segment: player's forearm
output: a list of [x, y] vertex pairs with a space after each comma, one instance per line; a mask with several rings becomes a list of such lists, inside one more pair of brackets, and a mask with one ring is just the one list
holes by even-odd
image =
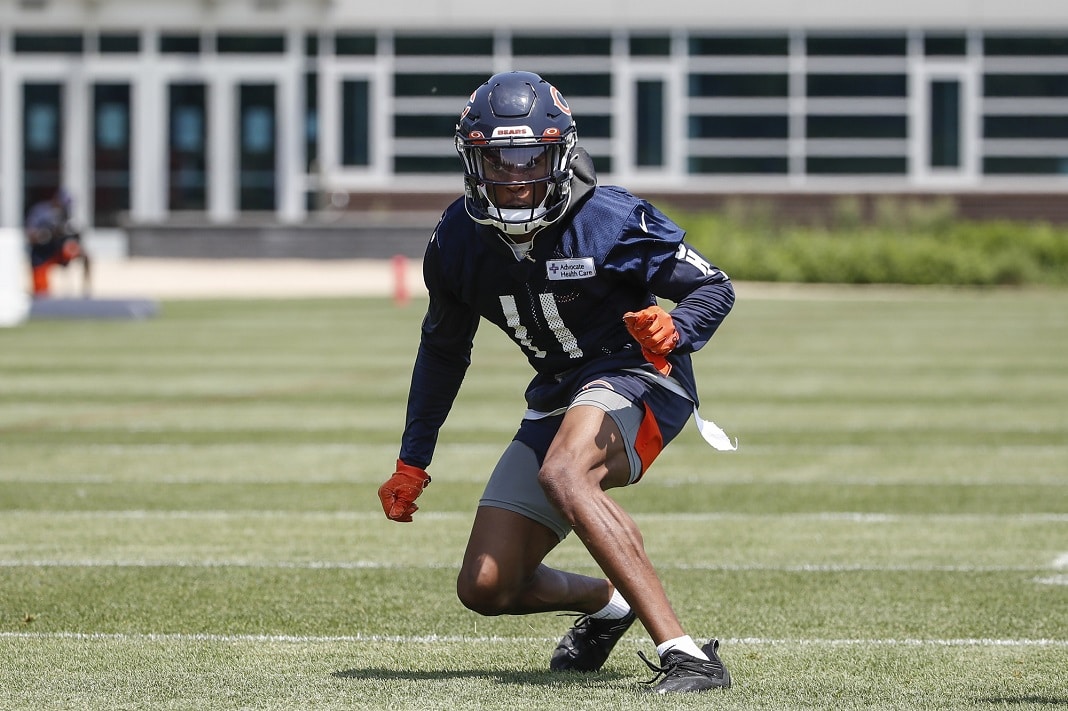
[[442, 352], [424, 343], [420, 347], [415, 363], [409, 395], [405, 427], [401, 443], [400, 458], [407, 464], [425, 469], [429, 466], [435, 449], [439, 430], [446, 420], [457, 395], [470, 361], [469, 354]]
[[679, 341], [675, 349], [678, 352], [690, 352], [698, 350], [708, 342], [725, 319], [731, 310], [735, 301], [734, 288], [728, 279], [723, 280], [704, 284], [682, 298], [670, 313], [680, 336]]

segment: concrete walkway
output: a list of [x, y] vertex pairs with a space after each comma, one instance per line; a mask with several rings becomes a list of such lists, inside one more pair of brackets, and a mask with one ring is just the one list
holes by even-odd
[[[132, 258], [120, 260], [98, 260], [93, 263], [91, 296], [100, 299], [146, 298], [162, 300], [212, 298], [281, 298], [367, 296], [393, 297], [399, 291], [415, 298], [425, 296], [420, 261], [407, 259], [400, 263], [388, 260], [196, 260]], [[54, 269], [52, 275], [52, 297], [78, 297], [82, 295], [81, 269], [78, 263], [66, 269]]]
[[[400, 293], [416, 299], [425, 297], [420, 260], [403, 258], [399, 261], [370, 259], [344, 260], [257, 259], [247, 260], [147, 258], [97, 260], [93, 264], [91, 296], [98, 299], [149, 299], [158, 300], [235, 298], [394, 297]], [[851, 286], [812, 284], [777, 284], [734, 282], [739, 299], [794, 299], [817, 300], [830, 299], [877, 300], [914, 298], [915, 289], [891, 286]], [[52, 273], [52, 297], [75, 298], [82, 296], [80, 265], [76, 263], [67, 269], [55, 268]]]

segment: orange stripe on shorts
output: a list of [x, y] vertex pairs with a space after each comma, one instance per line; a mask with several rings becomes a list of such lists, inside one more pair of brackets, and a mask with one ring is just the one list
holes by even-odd
[[658, 424], [648, 404], [643, 403], [645, 413], [635, 437], [634, 448], [641, 462], [641, 470], [640, 479], [664, 447], [663, 437]]

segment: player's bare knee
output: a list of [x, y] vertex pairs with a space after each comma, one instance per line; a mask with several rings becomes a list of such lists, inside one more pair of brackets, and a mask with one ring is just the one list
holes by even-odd
[[483, 616], [496, 616], [508, 613], [511, 609], [515, 597], [514, 593], [502, 587], [500, 580], [495, 576], [486, 574], [482, 571], [471, 571], [465, 568], [458, 574], [456, 590], [458, 599], [466, 608]]
[[568, 483], [574, 483], [574, 476], [566, 467], [560, 466], [550, 459], [546, 459], [538, 474], [538, 483], [549, 501], [554, 507], [566, 513], [569, 497], [567, 493], [569, 488]]
[[571, 525], [575, 525], [578, 513], [576, 506], [600, 492], [596, 487], [590, 484], [585, 472], [580, 472], [571, 467], [553, 462], [547, 459], [538, 474], [538, 482], [550, 503], [560, 512]]

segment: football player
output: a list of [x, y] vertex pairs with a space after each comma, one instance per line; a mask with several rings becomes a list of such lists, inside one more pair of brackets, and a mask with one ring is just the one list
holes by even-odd
[[[457, 596], [467, 608], [484, 615], [572, 611], [579, 616], [550, 657], [551, 670], [597, 671], [634, 620], [639, 619], [656, 645], [660, 663], [645, 662], [657, 673], [648, 687], [661, 694], [730, 687], [730, 675], [718, 655], [715, 638], [701, 646], [685, 632], [644, 549], [642, 535], [632, 518], [605, 490], [638, 483], [662, 449], [694, 418], [708, 441], [721, 449], [734, 448], [721, 430], [699, 418], [691, 354], [707, 343], [734, 305], [734, 291], [729, 278], [684, 241], [684, 231], [652, 205], [615, 186], [597, 185], [592, 159], [577, 143], [576, 125], [567, 101], [556, 88], [534, 73], [511, 72], [494, 75], [471, 95], [456, 125], [455, 145], [464, 166], [464, 195], [445, 210], [426, 249], [423, 268], [430, 299], [413, 372], [405, 425], [395, 472], [378, 492], [387, 518], [407, 522], [417, 510], [416, 499], [432, 479], [428, 473], [438, 436], [468, 369], [475, 332], [482, 318], [506, 332], [536, 371], [525, 393], [527, 410], [490, 476], [477, 510], [457, 582]], [[607, 577], [600, 578], [549, 568], [542, 560], [573, 530]], [[676, 304], [669, 313], [657, 305], [657, 296]]]
[[90, 281], [90, 261], [81, 242], [81, 236], [73, 226], [70, 215], [72, 201], [69, 193], [62, 188], [55, 191], [50, 198], [33, 204], [27, 214], [25, 228], [29, 248], [32, 273], [33, 292], [34, 298], [47, 297], [50, 291], [49, 272], [53, 266], [65, 267], [79, 257], [83, 262], [83, 290], [88, 296]]

